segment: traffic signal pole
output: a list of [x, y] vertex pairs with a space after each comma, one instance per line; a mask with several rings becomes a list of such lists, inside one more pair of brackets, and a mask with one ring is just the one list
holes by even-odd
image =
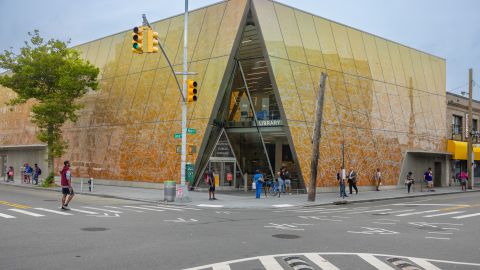
[[188, 0], [185, 0], [184, 26], [184, 37], [183, 60], [183, 92], [182, 107], [182, 133], [181, 156], [181, 171], [180, 173], [181, 177], [180, 182], [181, 194], [179, 200], [186, 202], [190, 201], [188, 194], [188, 189], [185, 184], [186, 184], [185, 178], [186, 170], [186, 161], [187, 127], [187, 101], [185, 97], [187, 96], [187, 86], [188, 68], [187, 64], [188, 58], [188, 45], [187, 41], [188, 35]]

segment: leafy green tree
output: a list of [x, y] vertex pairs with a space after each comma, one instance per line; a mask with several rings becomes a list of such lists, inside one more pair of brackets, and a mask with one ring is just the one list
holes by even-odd
[[13, 106], [25, 103], [31, 99], [36, 101], [32, 107], [31, 120], [38, 128], [37, 138], [48, 145], [48, 168], [51, 174], [47, 179], [53, 180], [54, 164], [54, 158], [61, 156], [69, 145], [63, 140], [61, 127], [68, 120], [76, 122], [78, 118], [77, 111], [84, 106], [76, 100], [89, 91], [97, 90], [98, 84], [97, 78], [99, 69], [81, 58], [79, 52], [69, 47], [70, 41], [65, 42], [55, 39], [45, 41], [36, 29], [33, 34], [29, 32], [30, 40], [25, 42], [25, 46], [21, 48], [18, 54], [14, 53], [12, 49], [4, 51], [0, 56], [0, 67], [7, 70], [6, 75], [0, 77], [0, 84], [13, 90], [17, 95], [6, 104]]

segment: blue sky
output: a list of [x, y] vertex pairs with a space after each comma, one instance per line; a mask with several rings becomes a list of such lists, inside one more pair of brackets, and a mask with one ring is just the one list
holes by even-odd
[[[457, 93], [468, 90], [468, 68], [474, 68], [473, 78], [479, 83], [474, 88], [474, 98], [480, 99], [480, 0], [396, 0], [392, 1], [378, 0], [280, 0], [280, 2], [397, 42], [445, 58], [447, 62], [447, 90]], [[149, 20], [154, 21], [182, 13], [184, 8], [184, 1], [160, 0], [127, 1], [123, 0], [41, 0], [0, 0], [0, 51], [12, 47], [17, 50], [27, 38], [27, 32], [38, 28], [43, 36], [49, 38], [53, 37], [64, 40], [71, 38], [73, 45], [84, 43], [105, 36], [126, 30], [141, 22], [141, 14], [146, 13]], [[190, 0], [190, 9], [194, 9], [217, 2], [219, 0]]]

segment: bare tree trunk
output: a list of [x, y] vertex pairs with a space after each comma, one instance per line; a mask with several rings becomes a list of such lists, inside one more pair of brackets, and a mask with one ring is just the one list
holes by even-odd
[[54, 182], [54, 153], [52, 152], [53, 150], [53, 138], [52, 140], [53, 134], [53, 127], [48, 127], [48, 136], [47, 151], [48, 171], [47, 179], [49, 179], [50, 174], [53, 178], [51, 179], [49, 184], [53, 184]]
[[324, 93], [325, 92], [326, 74], [322, 72], [321, 77], [319, 92], [317, 103], [315, 124], [314, 128], [313, 141], [312, 143], [313, 145], [311, 163], [311, 176], [308, 191], [308, 201], [315, 202], [316, 192], [316, 184], [317, 172], [319, 156], [319, 144], [321, 136], [321, 128], [323, 107]]

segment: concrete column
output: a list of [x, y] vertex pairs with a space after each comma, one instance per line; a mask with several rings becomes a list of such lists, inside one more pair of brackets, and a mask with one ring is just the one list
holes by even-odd
[[274, 167], [275, 173], [279, 171], [281, 167], [282, 161], [282, 157], [283, 141], [277, 138], [275, 141], [275, 169]]

